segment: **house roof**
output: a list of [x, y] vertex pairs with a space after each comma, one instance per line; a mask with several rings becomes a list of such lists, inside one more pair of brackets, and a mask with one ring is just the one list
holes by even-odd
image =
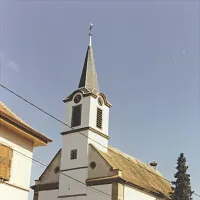
[[19, 134], [24, 137], [33, 141], [34, 142], [34, 146], [41, 146], [45, 145], [49, 142], [51, 142], [53, 141], [36, 130], [26, 123], [21, 119], [7, 107], [4, 103], [0, 102], [0, 125], [2, 126], [6, 126], [6, 127], [11, 129], [15, 131], [14, 132]]
[[121, 178], [131, 185], [135, 186], [140, 189], [143, 189], [154, 194], [168, 198], [170, 198], [171, 186], [169, 182], [160, 174], [160, 172], [154, 169], [150, 166], [135, 158], [128, 155], [113, 147], [109, 147], [107, 153], [105, 153], [99, 150], [92, 145], [100, 154], [110, 165], [113, 169], [117, 169], [122, 171], [121, 176]]

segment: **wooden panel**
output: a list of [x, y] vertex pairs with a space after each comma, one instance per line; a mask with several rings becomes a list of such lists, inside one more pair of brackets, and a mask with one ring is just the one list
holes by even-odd
[[6, 175], [7, 171], [6, 173], [6, 167], [4, 166], [0, 166], [0, 179], [4, 179], [5, 180]]
[[12, 158], [13, 150], [10, 148], [4, 145], [0, 144], [0, 178], [4, 180], [9, 180], [10, 178], [10, 173]]
[[6, 146], [0, 145], [0, 177], [1, 179], [5, 179], [6, 175], [7, 172], [5, 171], [7, 170], [6, 165], [6, 158], [7, 160], [6, 156], [7, 156]]
[[13, 150], [11, 148], [7, 147], [7, 169], [6, 173], [7, 171], [5, 179], [8, 180], [10, 179], [11, 166], [12, 162]]

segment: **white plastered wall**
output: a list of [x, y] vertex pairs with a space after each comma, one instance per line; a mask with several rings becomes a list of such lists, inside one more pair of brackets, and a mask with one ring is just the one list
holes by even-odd
[[62, 172], [62, 175], [60, 176], [59, 187], [59, 196], [72, 195], [82, 194], [86, 194], [87, 192], [86, 188], [85, 181], [87, 178], [87, 168], [82, 169], [74, 170], [73, 170], [65, 172]]
[[136, 199], [139, 200], [156, 200], [156, 198], [148, 194], [141, 191], [128, 186], [124, 186], [124, 200]]
[[[91, 130], [85, 130], [80, 132], [75, 132], [64, 135], [63, 136], [62, 152], [61, 163], [61, 172], [66, 175], [61, 175], [59, 181], [59, 196], [72, 195], [81, 194], [85, 194], [88, 192], [86, 186], [68, 177], [72, 177], [83, 183], [84, 183], [88, 177], [88, 170], [89, 144], [92, 144], [101, 150], [105, 152], [107, 151], [108, 139], [95, 132]], [[69, 102], [66, 102], [66, 112], [65, 123], [70, 126], [71, 126], [72, 111], [72, 107], [77, 105], [82, 104], [81, 125], [72, 128], [76, 130], [81, 128], [90, 127], [108, 136], [109, 109], [106, 105], [98, 106], [98, 100], [91, 96], [85, 97], [84, 98], [80, 92], [75, 95], [79, 94], [82, 96], [81, 103], [75, 104], [73, 100]], [[102, 129], [98, 129], [96, 126], [97, 112], [97, 106], [103, 110], [103, 116]], [[70, 160], [70, 154], [72, 149], [77, 149], [77, 159]], [[63, 132], [68, 131], [72, 129], [64, 125]], [[86, 199], [82, 196], [77, 197], [73, 197], [72, 199]], [[74, 169], [76, 168], [82, 168], [80, 169]]]
[[40, 191], [39, 194], [38, 200], [58, 200], [58, 190], [49, 190], [45, 191]]
[[[107, 184], [105, 185], [100, 185], [96, 186], [88, 187], [87, 192], [87, 200], [111, 200], [112, 190], [112, 184]], [[99, 192], [101, 191], [104, 193]]]
[[[61, 167], [62, 175], [60, 175], [59, 182], [59, 196], [71, 195], [80, 194], [86, 194], [86, 186], [70, 178], [71, 177], [78, 180], [84, 184], [88, 174], [88, 168], [84, 168], [88, 166], [88, 138], [81, 135], [82, 134], [76, 133], [72, 133], [63, 136], [63, 144], [61, 160]], [[70, 160], [70, 153], [72, 149], [77, 149], [77, 159]], [[87, 131], [83, 131], [83, 134], [87, 136]], [[73, 169], [75, 168], [82, 168], [80, 169]]]
[[19, 200], [17, 199], [22, 200], [28, 200], [28, 192], [24, 191], [14, 187], [12, 187], [8, 185], [4, 184], [0, 184], [0, 194], [1, 198], [0, 199], [3, 200], [16, 200], [14, 199]]
[[[91, 127], [99, 131], [108, 136], [109, 120], [109, 107], [108, 107], [104, 104], [101, 106], [99, 106], [98, 102], [98, 98], [95, 99], [95, 98], [91, 96], [85, 97], [82, 96], [82, 94], [78, 92], [75, 96], [78, 94], [80, 94], [82, 97], [81, 101], [77, 104], [75, 104], [73, 100], [65, 103], [66, 105], [66, 110], [65, 123], [70, 126], [71, 126], [72, 108], [74, 106], [82, 104], [82, 111], [81, 115], [82, 115], [81, 121], [81, 125], [79, 126], [73, 127], [73, 129], [77, 129], [87, 127]], [[103, 110], [103, 116], [102, 129], [97, 128], [96, 125], [97, 111], [97, 107], [98, 107]], [[63, 130], [63, 132], [71, 130], [73, 130], [69, 127], [64, 125]]]
[[[71, 133], [63, 136], [63, 143], [61, 161], [61, 165], [60, 169], [63, 170], [80, 167], [87, 166], [88, 162], [87, 153], [87, 147], [88, 141], [87, 137], [82, 136], [84, 135], [87, 136], [87, 131], [81, 131], [82, 135], [78, 133]], [[70, 159], [70, 154], [72, 149], [77, 149], [77, 159], [71, 160]]]
[[31, 172], [32, 160], [29, 158], [32, 158], [33, 144], [32, 142], [18, 135], [3, 127], [0, 127], [0, 143], [1, 143], [13, 149], [13, 154], [11, 166], [11, 173], [10, 180], [4, 184], [0, 184], [0, 189], [1, 199], [4, 200], [11, 200], [15, 199], [26, 200], [28, 199], [28, 193], [30, 185], [30, 180]]
[[[84, 97], [83, 99], [82, 93], [77, 93], [75, 96], [78, 94], [80, 94], [82, 97], [81, 102], [77, 104], [76, 103], [75, 104], [73, 100], [65, 103], [66, 105], [66, 112], [65, 123], [70, 126], [71, 126], [72, 111], [72, 107], [75, 106], [80, 105], [81, 103], [82, 107], [82, 111], [81, 115], [82, 115], [81, 121], [81, 125], [79, 126], [73, 127], [73, 129], [77, 129], [85, 127], [88, 127], [89, 125], [89, 120], [90, 104], [90, 98], [92, 97]], [[64, 132], [67, 131], [73, 130], [69, 127], [64, 125], [63, 130]]]

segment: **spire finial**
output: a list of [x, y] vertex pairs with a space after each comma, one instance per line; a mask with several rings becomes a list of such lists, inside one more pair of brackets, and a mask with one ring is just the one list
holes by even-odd
[[93, 25], [90, 21], [89, 34], [89, 46], [93, 45], [92, 44], [92, 31]]

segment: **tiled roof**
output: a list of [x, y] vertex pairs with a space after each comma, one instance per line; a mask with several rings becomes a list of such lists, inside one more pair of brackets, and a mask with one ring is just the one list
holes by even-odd
[[11, 122], [15, 124], [21, 126], [19, 127], [23, 127], [23, 130], [27, 130], [27, 132], [32, 133], [33, 133], [32, 136], [39, 138], [40, 138], [47, 143], [50, 142], [52, 142], [52, 140], [40, 133], [36, 130], [34, 129], [26, 123], [21, 119], [7, 107], [4, 103], [0, 102], [0, 118], [5, 117], [3, 118], [9, 120], [9, 123], [11, 123]]
[[0, 112], [4, 113], [9, 116], [13, 118], [22, 123], [31, 128], [30, 126], [21, 119], [14, 113], [2, 102], [0, 102]]
[[128, 155], [113, 147], [109, 147], [107, 153], [102, 152], [99, 150], [95, 148], [102, 156], [112, 167], [114, 169], [118, 169], [122, 171], [122, 179], [138, 187], [139, 188], [144, 189], [150, 192], [163, 196], [167, 198], [170, 198], [171, 186], [170, 184], [159, 172], [148, 165], [139, 160], [135, 159], [135, 158]]

